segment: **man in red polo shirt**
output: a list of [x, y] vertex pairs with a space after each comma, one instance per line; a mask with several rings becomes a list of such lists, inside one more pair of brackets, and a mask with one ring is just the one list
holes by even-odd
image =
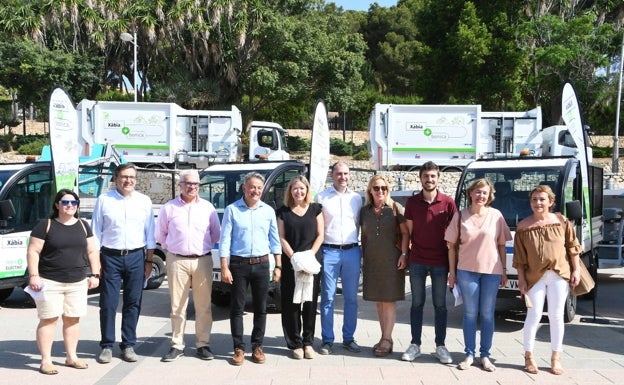
[[420, 350], [423, 319], [423, 309], [426, 297], [426, 291], [425, 287], [427, 275], [431, 276], [432, 298], [434, 308], [436, 355], [440, 362], [446, 364], [452, 363], [452, 359], [445, 345], [447, 323], [446, 290], [449, 270], [448, 251], [444, 236], [445, 231], [456, 210], [456, 205], [452, 199], [438, 191], [439, 168], [434, 162], [427, 162], [420, 168], [419, 175], [422, 186], [422, 191], [408, 199], [405, 208], [405, 216], [410, 235], [411, 245], [409, 260], [409, 266], [412, 301], [410, 312], [411, 334], [411, 343], [401, 359], [405, 361], [412, 361], [422, 354]]

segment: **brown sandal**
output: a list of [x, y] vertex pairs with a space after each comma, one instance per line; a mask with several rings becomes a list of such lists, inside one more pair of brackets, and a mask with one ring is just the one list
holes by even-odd
[[533, 352], [525, 352], [525, 357], [524, 355], [525, 361], [525, 371], [531, 374], [538, 374], [538, 369], [532, 353]]
[[42, 364], [39, 369], [39, 371], [41, 374], [50, 375], [55, 375], [59, 373], [58, 370], [55, 365], [51, 364]]
[[555, 375], [562, 375], [564, 372], [560, 360], [559, 352], [553, 352], [551, 358], [551, 373]]
[[374, 347], [374, 355], [378, 357], [384, 357], [392, 353], [393, 351], [393, 341], [392, 339], [388, 339], [382, 338], [378, 344]]
[[88, 364], [85, 362], [79, 359], [77, 359], [72, 363], [70, 363], [70, 362], [66, 360], [65, 362], [65, 366], [70, 367], [77, 369], [86, 369], [88, 368]]

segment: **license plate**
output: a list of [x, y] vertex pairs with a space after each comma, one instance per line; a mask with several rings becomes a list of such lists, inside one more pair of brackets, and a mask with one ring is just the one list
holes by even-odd
[[514, 279], [508, 279], [505, 287], [504, 288], [504, 289], [511, 290], [518, 290], [519, 285], [518, 284], [518, 280]]
[[221, 281], [221, 272], [219, 271], [213, 271], [213, 281]]

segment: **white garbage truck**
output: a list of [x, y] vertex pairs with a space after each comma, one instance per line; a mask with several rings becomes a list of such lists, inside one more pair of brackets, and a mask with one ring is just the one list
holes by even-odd
[[542, 126], [542, 116], [540, 107], [524, 112], [483, 112], [480, 105], [420, 105], [376, 104], [369, 118], [369, 132], [372, 159], [377, 170], [415, 170], [428, 161], [433, 161], [440, 166], [443, 171], [460, 171], [470, 162], [485, 156], [503, 156], [521, 151], [532, 154], [539, 154], [541, 150], [541, 139], [537, 135]]
[[[126, 102], [82, 100], [77, 107], [79, 130], [78, 144], [81, 148], [81, 156], [89, 157], [93, 155], [107, 157], [113, 155], [125, 161], [134, 163], [141, 167], [152, 168], [176, 168], [190, 165], [196, 168], [204, 168], [211, 164], [234, 162], [243, 160], [243, 150], [241, 136], [244, 129], [240, 110], [234, 105], [230, 110], [187, 110], [174, 103], [144, 102]], [[264, 121], [258, 129], [252, 122], [251, 127], [254, 136], [250, 139], [249, 160], [253, 161], [277, 158], [272, 154], [278, 154], [280, 159], [287, 159], [288, 155], [284, 138], [285, 130], [277, 124]], [[105, 154], [93, 154], [94, 151], [105, 151]], [[262, 158], [254, 154], [263, 154]]]
[[[537, 135], [543, 142], [541, 155], [517, 153], [504, 158], [479, 159], [468, 164], [463, 171], [456, 192], [456, 203], [460, 210], [468, 206], [467, 189], [475, 179], [486, 178], [494, 184], [495, 198], [491, 206], [500, 210], [514, 236], [518, 222], [532, 214], [528, 193], [538, 185], [547, 185], [551, 187], [556, 196], [554, 210], [562, 213], [572, 220], [575, 225], [577, 235], [583, 247], [582, 259], [595, 279], [597, 278], [597, 249], [602, 239], [603, 185], [603, 171], [602, 166], [584, 161], [587, 149], [576, 147], [566, 126], [555, 126], [544, 129], [545, 135]], [[499, 298], [516, 298], [519, 309], [524, 309], [524, 302], [519, 300], [518, 280], [517, 271], [512, 267], [514, 243], [511, 241], [506, 244], [508, 280], [507, 285], [499, 290]], [[575, 318], [577, 298], [570, 295], [566, 304], [564, 318], [568, 323]], [[588, 297], [595, 296], [598, 288], [594, 288]]]

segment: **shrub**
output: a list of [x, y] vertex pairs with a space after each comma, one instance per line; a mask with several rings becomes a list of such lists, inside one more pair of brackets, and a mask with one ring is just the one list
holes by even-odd
[[364, 143], [358, 146], [355, 146], [353, 150], [354, 151], [354, 155], [353, 156], [354, 160], [366, 160], [370, 159], [370, 146], [369, 141], [365, 141]]
[[614, 150], [610, 147], [594, 147], [592, 148], [593, 152], [593, 157], [596, 158], [608, 158], [612, 157], [613, 151]]
[[297, 152], [310, 151], [311, 145], [310, 140], [301, 137], [295, 136], [286, 136], [286, 140], [289, 151]]
[[42, 151], [43, 146], [48, 145], [50, 140], [42, 138], [39, 138], [24, 144], [18, 147], [17, 152], [23, 155], [40, 155]]
[[330, 138], [330, 153], [334, 155], [340, 156], [351, 155], [353, 152], [353, 143], [348, 143], [342, 140], [335, 138]]
[[353, 155], [353, 159], [356, 160], [369, 160], [370, 158], [370, 152], [367, 150], [369, 149], [362, 149]]

